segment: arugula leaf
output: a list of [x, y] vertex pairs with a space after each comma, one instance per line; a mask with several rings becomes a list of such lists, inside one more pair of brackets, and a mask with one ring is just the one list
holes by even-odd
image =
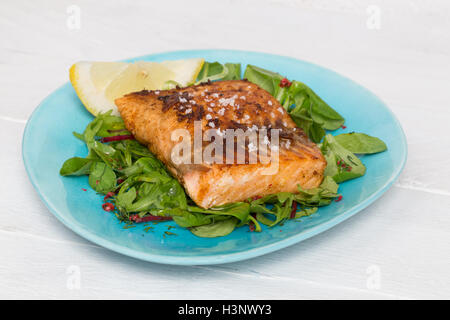
[[274, 220], [272, 220], [266, 217], [263, 213], [259, 212], [257, 214], [256, 212], [256, 217], [257, 221], [267, 226], [273, 226]]
[[84, 142], [85, 142], [84, 137], [84, 135], [76, 132], [72, 132], [73, 135], [78, 139]]
[[333, 178], [335, 182], [339, 183], [351, 179], [363, 176], [365, 174], [366, 168], [357, 156], [339, 144], [332, 135], [327, 134], [322, 144], [321, 149], [328, 163], [324, 174]]
[[96, 117], [91, 123], [89, 123], [85, 130], [83, 134], [83, 138], [88, 148], [89, 154], [90, 155], [92, 154], [92, 150], [94, 142], [95, 142], [95, 138], [102, 125], [102, 121], [100, 117]]
[[129, 207], [136, 198], [137, 194], [136, 189], [133, 187], [127, 191], [120, 193], [116, 196], [116, 206], [124, 210]]
[[353, 133], [342, 134], [335, 136], [336, 141], [342, 146], [346, 149], [353, 153], [360, 154], [372, 154], [382, 152], [387, 150], [387, 146], [383, 141], [378, 138], [362, 133], [351, 132]]

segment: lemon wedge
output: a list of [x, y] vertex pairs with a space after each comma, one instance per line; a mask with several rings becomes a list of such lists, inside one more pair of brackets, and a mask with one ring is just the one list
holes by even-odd
[[159, 62], [143, 62], [143, 61], [131, 63], [119, 62], [89, 62], [85, 61], [74, 64], [70, 69], [69, 73], [71, 82], [78, 96], [88, 111], [94, 115], [108, 111], [113, 110], [112, 114], [119, 115], [114, 100], [128, 93], [144, 90], [161, 90], [166, 88], [168, 83], [175, 83], [181, 86], [186, 86], [194, 83], [204, 63], [204, 59], [200, 58], [191, 59]]

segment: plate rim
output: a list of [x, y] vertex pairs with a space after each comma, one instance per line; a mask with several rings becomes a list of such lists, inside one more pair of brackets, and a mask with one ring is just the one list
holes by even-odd
[[26, 147], [32, 121], [55, 92], [71, 83], [67, 82], [58, 87], [45, 97], [32, 112], [27, 121], [22, 138], [22, 159], [29, 179], [41, 200], [49, 210], [63, 225], [83, 238], [115, 252], [144, 261], [163, 264], [180, 265], [208, 265], [230, 263], [249, 259], [264, 255], [287, 247], [305, 240], [328, 230], [353, 216], [369, 206], [389, 189], [398, 178], [405, 166], [408, 154], [408, 147], [405, 133], [398, 119], [386, 103], [371, 91], [347, 77], [333, 70], [308, 61], [287, 56], [256, 51], [221, 49], [196, 49], [192, 50], [179, 50], [159, 52], [121, 60], [128, 61], [140, 60], [153, 56], [172, 54], [188, 54], [206, 52], [216, 52], [225, 51], [229, 53], [246, 54], [256, 54], [302, 62], [333, 73], [355, 85], [381, 103], [400, 130], [401, 142], [403, 149], [401, 163], [382, 187], [367, 198], [342, 214], [307, 230], [276, 242], [244, 251], [222, 254], [200, 255], [189, 257], [185, 256], [163, 255], [144, 252], [123, 246], [96, 235], [78, 225], [73, 224], [64, 217], [52, 204], [46, 197], [37, 185], [37, 179], [34, 175], [28, 159]]

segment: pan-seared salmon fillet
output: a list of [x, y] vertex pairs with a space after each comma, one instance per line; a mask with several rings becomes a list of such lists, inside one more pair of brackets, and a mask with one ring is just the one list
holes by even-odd
[[[232, 202], [242, 201], [252, 197], [281, 192], [297, 192], [297, 184], [306, 189], [316, 187], [321, 183], [326, 162], [317, 146], [308, 139], [302, 129], [298, 128], [276, 99], [258, 86], [245, 80], [231, 80], [205, 83], [191, 87], [163, 90], [134, 92], [118, 99], [115, 102], [128, 130], [167, 166], [168, 170], [178, 179], [194, 202], [201, 207], [208, 208]], [[172, 152], [182, 139], [173, 139], [172, 134], [176, 129], [184, 129], [190, 133], [192, 150], [198, 150], [194, 145], [194, 126], [201, 127], [203, 133], [208, 130], [215, 130], [219, 137], [228, 136], [227, 128], [249, 132], [269, 132], [263, 138], [259, 138], [258, 146], [247, 140], [244, 145], [245, 161], [237, 164], [237, 140], [233, 140], [235, 154], [231, 165], [223, 155], [223, 162], [196, 162], [193, 155], [189, 155], [189, 159], [195, 161], [181, 163], [173, 159]], [[268, 145], [268, 154], [258, 154], [256, 163], [251, 161], [250, 155], [261, 145]], [[274, 154], [278, 154], [277, 171], [269, 173], [269, 168], [274, 168], [273, 163], [266, 162]], [[205, 150], [211, 142], [202, 141], [199, 147], [201, 151]], [[279, 146], [276, 141], [272, 129], [278, 129]]]

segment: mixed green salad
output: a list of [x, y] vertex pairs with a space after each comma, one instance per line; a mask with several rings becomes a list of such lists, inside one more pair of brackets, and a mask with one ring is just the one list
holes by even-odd
[[[355, 154], [371, 154], [384, 151], [388, 148], [380, 139], [361, 133], [352, 132], [333, 136], [326, 132], [335, 130], [344, 126], [345, 119], [317, 95], [311, 88], [299, 81], [290, 81], [279, 74], [249, 64], [244, 71], [244, 78], [266, 90], [279, 101], [288, 112], [298, 127], [302, 128], [312, 141], [316, 142], [327, 161], [324, 180], [319, 187], [305, 190], [298, 186], [298, 193], [283, 192], [207, 209], [200, 208], [188, 197], [179, 182], [168, 172], [163, 164], [144, 146], [137, 142], [126, 128], [122, 119], [110, 112], [98, 115], [86, 128], [83, 133], [74, 133], [74, 136], [85, 143], [89, 152], [85, 158], [75, 157], [66, 160], [59, 173], [64, 176], [88, 175], [91, 188], [104, 196], [103, 210], [112, 212], [119, 219], [127, 224], [172, 220], [181, 227], [187, 228], [195, 235], [201, 237], [220, 237], [231, 233], [235, 228], [247, 225], [251, 231], [261, 232], [261, 224], [271, 227], [278, 225], [289, 219], [296, 219], [316, 213], [318, 207], [328, 205], [333, 201], [341, 201], [343, 196], [338, 194], [338, 183], [363, 176], [366, 170], [365, 166]], [[196, 83], [207, 81], [241, 79], [241, 65], [233, 63], [205, 62]]]

